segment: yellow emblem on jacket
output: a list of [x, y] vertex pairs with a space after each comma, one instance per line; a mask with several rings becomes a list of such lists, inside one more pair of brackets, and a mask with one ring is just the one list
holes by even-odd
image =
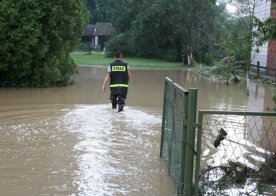
[[112, 71], [114, 72], [119, 71], [123, 71], [123, 73], [126, 69], [126, 67], [124, 66], [112, 66]]

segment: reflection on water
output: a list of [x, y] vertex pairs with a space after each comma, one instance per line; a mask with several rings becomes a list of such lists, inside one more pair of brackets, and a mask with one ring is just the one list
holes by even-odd
[[[256, 84], [254, 81], [249, 80], [247, 85], [245, 81], [239, 84], [231, 85], [227, 85], [219, 80], [211, 78], [207, 79], [198, 75], [194, 72], [181, 70], [174, 71], [162, 70], [164, 71], [150, 70], [132, 70], [132, 78], [129, 85], [129, 92], [127, 100], [128, 105], [145, 107], [160, 113], [162, 112], [163, 93], [164, 83], [164, 77], [169, 77], [174, 81], [186, 89], [191, 88], [198, 88], [198, 109], [205, 109], [232, 110], [262, 111], [266, 110], [266, 107], [272, 107], [272, 90], [261, 85]], [[6, 105], [47, 104], [99, 104], [108, 103], [108, 93], [103, 93], [101, 90], [103, 78], [106, 70], [102, 68], [97, 68], [81, 67], [78, 74], [75, 77], [75, 85], [69, 87], [63, 88], [35, 89], [0, 89], [0, 105]], [[247, 89], [249, 93], [247, 97]]]
[[77, 164], [73, 153], [72, 153], [76, 140], [74, 134], [69, 134], [63, 128], [61, 121], [61, 116], [68, 112], [56, 105], [34, 106], [30, 106], [5, 107], [1, 113], [0, 130], [0, 151], [1, 155], [0, 160], [0, 183], [1, 195], [41, 195], [50, 194], [48, 195], [60, 194], [67, 195], [75, 191], [71, 185], [72, 183], [73, 171], [77, 168]]
[[159, 153], [164, 77], [168, 76], [185, 88], [198, 88], [198, 109], [209, 109], [250, 111], [256, 102], [260, 103], [257, 108], [259, 112], [272, 104], [270, 90], [260, 86], [257, 93], [253, 83], [249, 91], [249, 98], [246, 94], [246, 84], [242, 83], [237, 85], [227, 86], [219, 81], [201, 77], [190, 71], [132, 71], [133, 78], [130, 83], [129, 93], [127, 99], [127, 105], [123, 113], [117, 113], [109, 108], [108, 93], [101, 92], [101, 87], [105, 69], [84, 67], [79, 69], [79, 74], [75, 76], [75, 85], [63, 88], [33, 89], [0, 89], [0, 185], [1, 195], [118, 195], [173, 195], [174, 191], [163, 162], [159, 157]]
[[159, 157], [159, 144], [161, 116], [146, 113], [140, 110], [127, 106], [124, 112], [118, 113], [110, 108], [108, 104], [102, 105], [76, 105], [72, 106], [60, 105], [47, 105], [5, 109], [5, 114], [1, 113], [2, 119], [0, 125], [1, 141], [0, 139], [1, 155], [0, 186], [2, 195], [24, 195], [23, 191], [28, 195], [58, 194], [65, 195], [75, 194], [82, 195], [171, 195], [174, 191], [165, 167]]

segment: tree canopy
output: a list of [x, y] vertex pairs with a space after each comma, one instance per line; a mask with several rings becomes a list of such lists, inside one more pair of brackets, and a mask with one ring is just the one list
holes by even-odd
[[[107, 44], [107, 50], [112, 53], [119, 49], [128, 54], [140, 56], [152, 56], [162, 58], [173, 61], [178, 61], [182, 60], [182, 55], [192, 54], [194, 59], [200, 62], [211, 64], [214, 58], [221, 58], [226, 55], [231, 56], [236, 56], [238, 60], [244, 60], [248, 65], [250, 62], [250, 54], [252, 42], [253, 15], [255, 0], [119, 0], [115, 1], [107, 0], [86, 0], [87, 4], [90, 4], [91, 22], [94, 23], [99, 21], [110, 22], [115, 26], [116, 31]], [[272, 38], [275, 27], [272, 23], [267, 22], [262, 30], [264, 31], [268, 29]], [[230, 14], [226, 8], [230, 4], [236, 7], [236, 12]]]
[[[148, 1], [134, 0], [124, 1], [120, 0], [124, 6], [120, 6], [121, 11], [117, 13], [115, 19], [111, 20], [117, 30], [117, 34], [114, 35], [107, 47], [108, 49], [112, 51], [114, 46], [120, 45], [122, 50], [127, 53], [142, 56], [154, 56], [164, 58], [168, 60], [181, 60], [183, 54], [193, 53], [198, 58], [205, 58], [200, 56], [214, 47], [216, 38], [218, 35], [218, 24], [215, 18], [221, 14], [221, 9], [216, 5], [216, 1], [204, 0], [146, 0]], [[127, 39], [127, 42], [122, 41]], [[122, 9], [127, 7], [127, 9]]]
[[[242, 24], [241, 19], [239, 22], [226, 11], [226, 1], [221, 1], [220, 5], [217, 0], [146, 0], [119, 0], [113, 5], [109, 3], [103, 4], [101, 0], [93, 0], [94, 7], [103, 8], [103, 16], [107, 9], [111, 13], [113, 17], [106, 17], [104, 21], [112, 22], [116, 29], [116, 33], [112, 37], [107, 45], [107, 49], [112, 53], [119, 48], [125, 53], [141, 56], [152, 56], [166, 59], [172, 61], [182, 61], [182, 55], [192, 55], [198, 62], [212, 63], [212, 58], [216, 57], [220, 58], [225, 52], [225, 45], [226, 40], [232, 40], [234, 36], [230, 37], [233, 34], [238, 35], [234, 31], [245, 32], [244, 28], [240, 28]], [[242, 36], [248, 36], [249, 24], [243, 25], [246, 29], [247, 34]], [[237, 26], [234, 30], [230, 25]], [[242, 4], [243, 10], [247, 7]], [[246, 41], [248, 46], [250, 40]], [[233, 48], [228, 50], [233, 52]], [[240, 48], [245, 47], [241, 44]], [[245, 52], [248, 56], [248, 51]], [[90, 0], [86, 1], [91, 3]]]
[[[116, 50], [120, 50], [125, 54], [147, 57], [157, 57], [172, 61], [182, 61], [184, 56], [191, 56], [199, 63], [212, 64], [215, 58], [221, 58], [225, 56], [233, 56], [250, 64], [250, 53], [252, 42], [252, 37], [254, 0], [121, 0], [52, 0], [46, 1], [24, 0], [17, 1], [13, 0], [1, 0], [0, 8], [0, 86], [50, 86], [58, 84], [67, 85], [70, 81], [70, 76], [74, 73], [76, 66], [70, 58], [69, 53], [79, 42], [84, 25], [88, 22], [87, 8], [90, 13], [90, 23], [103, 22], [111, 22], [116, 29], [106, 45], [108, 52], [112, 53]], [[257, 36], [264, 40], [275, 37], [275, 21], [269, 20], [262, 23], [255, 20], [259, 30]], [[236, 6], [237, 10], [235, 15], [227, 13], [226, 6], [229, 2]]]
[[0, 86], [28, 86], [41, 87], [52, 86], [57, 84], [66, 85], [70, 82], [70, 77], [74, 72], [76, 67], [74, 63], [70, 58], [69, 53], [79, 42], [83, 27], [87, 20], [87, 12], [84, 6], [83, 0], [50, 0], [46, 1], [24, 0], [17, 1], [15, 0], [2, 0], [0, 4]]

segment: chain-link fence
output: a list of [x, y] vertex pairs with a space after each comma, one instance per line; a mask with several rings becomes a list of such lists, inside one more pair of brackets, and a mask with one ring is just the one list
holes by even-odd
[[244, 195], [276, 195], [276, 113], [256, 112], [205, 111], [198, 111], [198, 120], [196, 120], [196, 110], [197, 90], [193, 89], [185, 90], [168, 78], [166, 78], [165, 83], [163, 113], [160, 155], [167, 165], [169, 173], [175, 185], [177, 195], [225, 195], [229, 196]]
[[[213, 111], [199, 111], [199, 123], [201, 126], [199, 129], [198, 151], [201, 151], [201, 157], [199, 161], [198, 166], [200, 165], [200, 171], [196, 171], [196, 177], [199, 182], [201, 195], [276, 195], [276, 113], [233, 112]], [[202, 137], [200, 136], [202, 132]]]

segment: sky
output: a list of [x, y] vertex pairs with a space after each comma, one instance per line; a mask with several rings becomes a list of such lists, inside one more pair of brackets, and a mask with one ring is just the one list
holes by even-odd
[[227, 10], [231, 13], [234, 13], [236, 11], [236, 7], [232, 5], [228, 4], [226, 6]]

